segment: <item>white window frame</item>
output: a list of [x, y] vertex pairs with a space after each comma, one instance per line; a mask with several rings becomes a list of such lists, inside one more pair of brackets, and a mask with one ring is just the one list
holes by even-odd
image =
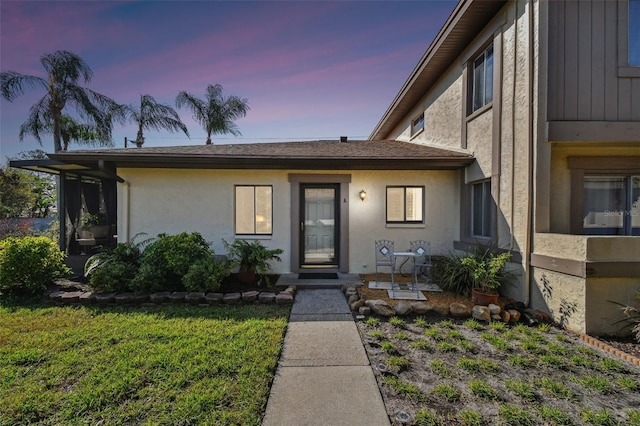
[[[250, 184], [238, 184], [234, 186], [234, 233], [238, 236], [263, 236], [267, 237], [273, 235], [273, 185], [268, 185], [258, 184], [254, 185]], [[253, 232], [248, 233], [246, 232], [238, 232], [238, 196], [237, 196], [239, 188], [253, 188]], [[258, 221], [256, 193], [256, 188], [270, 188], [271, 202], [270, 201], [271, 209], [266, 213], [270, 216], [264, 219], [270, 224], [269, 228], [269, 232], [259, 232], [257, 221]]]

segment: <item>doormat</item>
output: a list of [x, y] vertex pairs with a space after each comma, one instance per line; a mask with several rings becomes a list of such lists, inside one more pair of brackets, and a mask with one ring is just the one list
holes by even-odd
[[337, 273], [299, 273], [298, 279], [338, 279], [338, 277]]

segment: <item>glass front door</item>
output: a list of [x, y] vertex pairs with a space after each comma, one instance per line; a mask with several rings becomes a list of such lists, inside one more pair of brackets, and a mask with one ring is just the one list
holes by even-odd
[[339, 215], [337, 197], [339, 193], [339, 185], [301, 184], [301, 191], [300, 231], [301, 239], [301, 267], [338, 267]]

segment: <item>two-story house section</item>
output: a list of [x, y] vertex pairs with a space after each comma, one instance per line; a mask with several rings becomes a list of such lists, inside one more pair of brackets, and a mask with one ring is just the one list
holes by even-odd
[[479, 244], [513, 252], [514, 286], [503, 288], [506, 294], [553, 315], [554, 319], [571, 329], [592, 334], [614, 333], [620, 326], [612, 324], [623, 316], [618, 306], [608, 301], [632, 304], [640, 288], [640, 0], [591, 0], [569, 1], [526, 0], [502, 1], [461, 0], [396, 96], [369, 137], [375, 140], [396, 140], [470, 153], [476, 160], [460, 173], [460, 210], [452, 214], [460, 221], [454, 249], [471, 251]]

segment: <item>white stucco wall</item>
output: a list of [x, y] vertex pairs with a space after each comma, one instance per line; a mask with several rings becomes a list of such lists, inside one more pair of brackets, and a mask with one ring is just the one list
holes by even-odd
[[[268, 247], [283, 249], [282, 263], [273, 263], [275, 273], [291, 272], [291, 185], [288, 179], [289, 174], [319, 173], [312, 171], [150, 169], [119, 169], [118, 173], [127, 183], [118, 185], [118, 234], [120, 242], [143, 232], [152, 237], [160, 233], [200, 232], [217, 253], [224, 253], [223, 238], [231, 242], [234, 238], [234, 184], [269, 184], [273, 186], [273, 236], [261, 238]], [[374, 271], [374, 239], [394, 239], [399, 248], [406, 248], [411, 239], [425, 239], [430, 241], [435, 254], [445, 254], [452, 250], [452, 242], [459, 231], [459, 218], [458, 171], [335, 171], [334, 174], [350, 174], [352, 179], [349, 189], [349, 271], [355, 273]], [[387, 226], [385, 220], [386, 185], [425, 185], [425, 226]], [[358, 194], [363, 188], [367, 193], [366, 201], [361, 201]]]

